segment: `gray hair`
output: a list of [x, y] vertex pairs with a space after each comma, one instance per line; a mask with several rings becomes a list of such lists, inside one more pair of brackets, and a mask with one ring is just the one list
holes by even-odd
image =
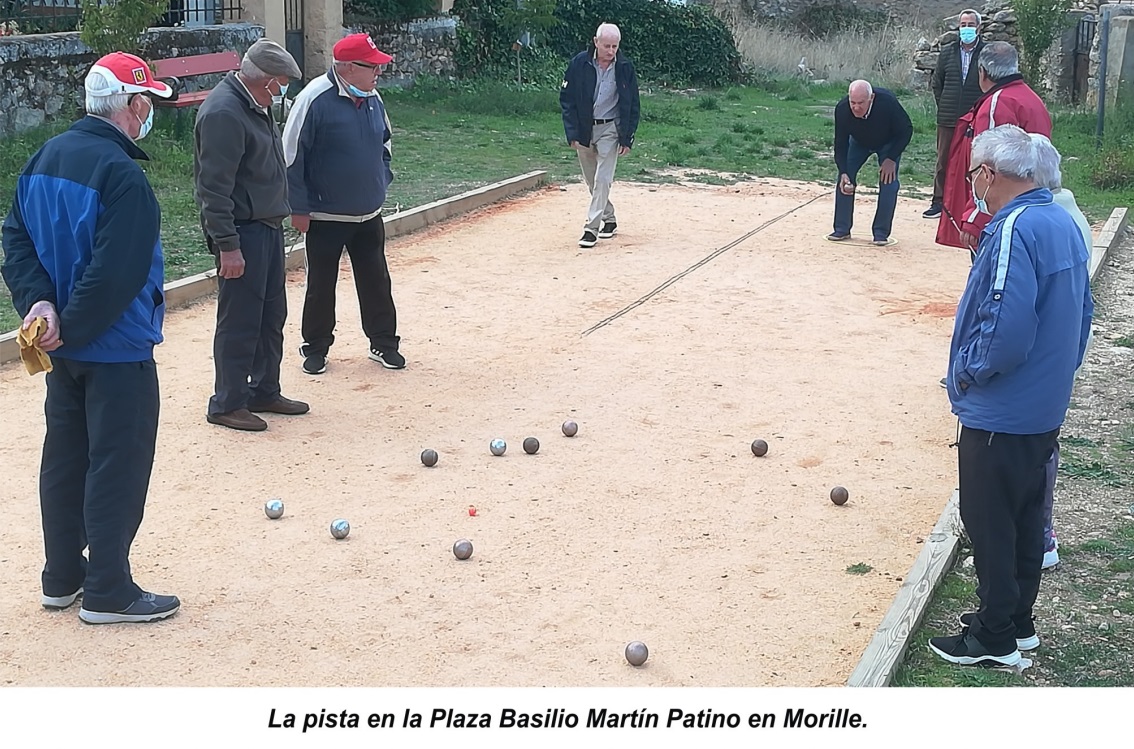
[[621, 33], [619, 28], [615, 24], [609, 23], [601, 23], [598, 28], [595, 35], [596, 39], [609, 38], [621, 41]]
[[254, 63], [246, 57], [242, 60], [239, 71], [243, 78], [253, 81], [265, 81], [274, 77], [266, 73], [262, 70]]
[[982, 18], [979, 12], [974, 9], [969, 8], [969, 9], [962, 10], [958, 17], [958, 25], [962, 17], [970, 15], [975, 17], [978, 28], [982, 25]]
[[1004, 41], [996, 41], [988, 44], [983, 47], [979, 57], [979, 69], [984, 71], [988, 78], [994, 82], [998, 82], [1019, 73], [1019, 60], [1018, 53], [1014, 46]]
[[87, 113], [105, 118], [109, 118], [128, 107], [133, 94], [121, 93], [109, 95], [97, 96], [87, 93], [85, 99], [85, 108]]
[[1036, 182], [1039, 176], [1037, 172], [1037, 149], [1030, 135], [1016, 125], [1003, 125], [984, 131], [974, 139], [972, 146], [971, 165], [987, 165], [997, 172], [1018, 180]]
[[848, 95], [853, 92], [856, 88], [865, 89], [866, 94], [868, 97], [873, 95], [873, 88], [870, 82], [865, 80], [860, 79], [858, 80], [852, 81], [848, 88]]
[[1048, 138], [1041, 134], [1030, 134], [1035, 152], [1035, 167], [1034, 182], [1039, 187], [1044, 187], [1053, 192], [1061, 191], [1061, 155]]

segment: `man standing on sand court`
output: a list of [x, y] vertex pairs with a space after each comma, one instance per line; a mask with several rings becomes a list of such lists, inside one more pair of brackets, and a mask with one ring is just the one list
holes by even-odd
[[879, 160], [879, 195], [872, 229], [874, 245], [885, 245], [889, 243], [900, 184], [898, 174], [901, 155], [911, 140], [913, 131], [910, 118], [896, 97], [886, 89], [875, 89], [866, 80], [856, 80], [850, 84], [848, 95], [838, 102], [834, 111], [834, 157], [839, 173], [835, 199], [834, 231], [826, 238], [831, 241], [843, 241], [851, 238], [857, 173], [872, 154]]
[[640, 116], [638, 83], [633, 65], [619, 50], [621, 32], [615, 24], [603, 23], [598, 28], [591, 47], [575, 56], [568, 65], [561, 87], [560, 100], [566, 140], [577, 151], [582, 171], [592, 197], [579, 246], [585, 248], [593, 247], [599, 239], [612, 238], [617, 228], [615, 211], [609, 197], [618, 157], [630, 153]]

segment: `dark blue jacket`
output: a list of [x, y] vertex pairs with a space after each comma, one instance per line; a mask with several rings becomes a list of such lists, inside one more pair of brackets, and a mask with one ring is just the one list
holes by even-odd
[[953, 411], [965, 427], [992, 432], [1021, 435], [1043, 434], [1062, 426], [1070, 401], [1075, 371], [1082, 362], [1090, 330], [1093, 306], [1087, 267], [1090, 252], [1075, 221], [1065, 209], [1054, 203], [1050, 191], [1040, 188], [1023, 193], [998, 211], [984, 230], [956, 316], [949, 363], [948, 391]]
[[13, 207], [3, 226], [4, 262], [2, 272], [21, 318], [38, 301], [51, 301], [59, 311], [62, 345], [51, 356], [86, 362], [126, 362], [150, 360], [154, 346], [162, 342], [164, 266], [160, 238], [160, 208], [144, 173], [136, 161], [149, 157], [114, 124], [89, 115], [46, 143], [29, 161], [18, 181]]
[[910, 142], [913, 134], [913, 127], [909, 116], [895, 95], [883, 88], [873, 88], [874, 99], [865, 118], [859, 118], [854, 115], [849, 104], [849, 96], [844, 96], [837, 104], [834, 111], [834, 159], [840, 174], [846, 174], [850, 137], [869, 151], [876, 152], [880, 163], [886, 159], [898, 160]]
[[391, 169], [391, 126], [380, 95], [354, 100], [332, 70], [308, 84], [296, 97], [285, 126], [283, 139], [288, 178], [288, 199], [292, 213], [325, 220], [371, 216], [383, 206], [393, 175]]
[[[581, 52], [570, 61], [561, 84], [560, 101], [567, 143], [575, 141], [584, 146], [590, 146], [593, 127], [594, 102], [597, 74], [592, 63], [595, 53], [593, 45], [586, 51]], [[619, 51], [614, 61], [616, 82], [618, 91], [618, 112], [617, 127], [620, 146], [632, 148], [640, 117], [640, 103], [637, 77], [632, 63]]]

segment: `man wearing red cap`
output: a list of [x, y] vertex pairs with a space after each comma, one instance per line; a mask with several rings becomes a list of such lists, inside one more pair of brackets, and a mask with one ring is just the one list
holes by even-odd
[[138, 57], [118, 52], [100, 58], [85, 79], [86, 117], [46, 143], [29, 161], [19, 179], [13, 206], [3, 226], [4, 276], [26, 331], [35, 324], [46, 328], [39, 339], [39, 348], [51, 354], [45, 407], [46, 429], [40, 476], [40, 497], [46, 564], [42, 574], [43, 607], [64, 610], [83, 597], [79, 618], [90, 624], [155, 621], [175, 614], [181, 604], [176, 597], [145, 592], [132, 580], [128, 553], [142, 520], [155, 451], [160, 399], [153, 347], [162, 342], [164, 265], [160, 236], [160, 209], [145, 174], [135, 161], [149, 158], [135, 143], [149, 133], [153, 120], [152, 96], [169, 97], [172, 93]]
[[306, 234], [307, 282], [301, 329], [304, 343], [300, 347], [303, 371], [314, 376], [326, 371], [328, 352], [334, 341], [336, 286], [343, 247], [350, 256], [359, 303], [363, 330], [369, 341], [369, 357], [389, 369], [403, 369], [406, 361], [399, 351], [396, 314], [385, 250], [384, 224], [381, 212], [391, 180], [391, 125], [375, 83], [382, 69], [393, 58], [378, 49], [367, 33], [347, 35], [334, 46], [332, 70], [308, 84], [295, 99], [283, 135], [293, 227]]

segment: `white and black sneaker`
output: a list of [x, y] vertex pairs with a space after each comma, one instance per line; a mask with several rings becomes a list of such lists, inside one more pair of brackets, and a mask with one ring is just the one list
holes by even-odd
[[377, 348], [371, 348], [369, 354], [369, 358], [379, 363], [384, 367], [388, 369], [397, 370], [404, 369], [406, 365], [406, 360], [398, 351], [393, 349], [381, 350]]
[[83, 593], [83, 588], [81, 587], [74, 592], [68, 595], [62, 596], [49, 596], [44, 594], [41, 599], [42, 606], [47, 609], [58, 610], [62, 610], [71, 607]]
[[598, 237], [594, 231], [589, 230], [585, 230], [582, 235], [578, 243], [580, 247], [587, 248], [594, 247], [598, 240]]
[[598, 234], [598, 239], [608, 239], [613, 237], [617, 230], [617, 223], [613, 221], [608, 221], [603, 223]]
[[1002, 666], [1017, 667], [1022, 659], [1019, 648], [1014, 645], [996, 652], [992, 651], [973, 635], [967, 632], [954, 636], [930, 638], [929, 649], [948, 662], [960, 665]]
[[90, 624], [135, 623], [150, 622], [165, 619], [177, 613], [180, 607], [180, 601], [176, 596], [158, 595], [151, 593], [143, 593], [140, 597], [125, 608], [118, 611], [95, 611], [87, 609], [85, 605], [80, 609], [79, 618], [84, 622]]
[[[1017, 624], [1015, 633], [1017, 649], [1023, 652], [1037, 650], [1040, 645], [1040, 641], [1036, 633], [1034, 625], [1034, 620], [1030, 620], [1024, 625]], [[975, 616], [974, 612], [963, 613], [959, 617], [959, 621], [964, 629], [962, 633], [967, 633]]]
[[302, 369], [306, 374], [314, 376], [322, 374], [326, 371], [327, 365], [327, 357], [324, 355], [320, 355], [312, 353], [308, 345], [306, 343], [299, 345], [299, 354], [303, 359]]

